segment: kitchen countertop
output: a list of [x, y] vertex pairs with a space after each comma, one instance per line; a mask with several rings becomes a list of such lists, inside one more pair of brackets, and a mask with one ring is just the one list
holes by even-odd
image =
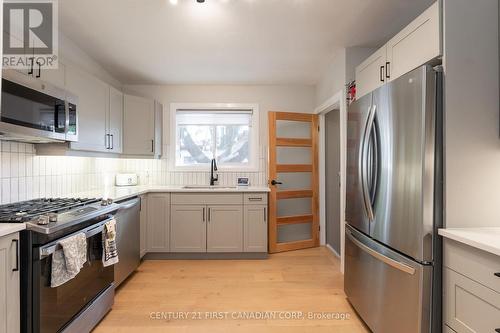
[[[148, 193], [160, 193], [164, 192], [175, 193], [238, 193], [263, 192], [269, 192], [270, 188], [263, 186], [255, 186], [231, 188], [208, 188], [204, 189], [196, 188], [185, 188], [182, 186], [168, 186], [145, 185], [141, 186], [127, 186], [119, 187], [115, 186], [108, 188], [82, 192], [66, 195], [63, 197], [83, 197], [110, 198], [116, 201], [121, 201], [136, 196]], [[25, 223], [0, 223], [0, 237], [14, 233], [25, 229], [26, 227]]]
[[496, 255], [500, 256], [500, 227], [497, 228], [493, 227], [483, 228], [453, 228], [439, 229], [439, 235], [476, 248]]
[[263, 186], [255, 186], [231, 188], [208, 188], [204, 189], [196, 188], [185, 188], [182, 186], [166, 185], [168, 186], [148, 185], [144, 185], [140, 186], [127, 186], [119, 187], [115, 186], [105, 189], [83, 192], [67, 196], [70, 197], [95, 197], [110, 198], [117, 202], [128, 198], [147, 193], [160, 193], [164, 192], [177, 193], [238, 193], [263, 192], [269, 192], [270, 188]]
[[0, 237], [14, 233], [25, 229], [26, 227], [25, 223], [0, 223]]

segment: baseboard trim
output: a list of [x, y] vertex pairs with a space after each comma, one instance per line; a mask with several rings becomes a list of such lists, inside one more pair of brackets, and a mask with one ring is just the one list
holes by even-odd
[[142, 260], [223, 260], [246, 259], [268, 259], [268, 252], [246, 252], [244, 253], [146, 253]]
[[326, 246], [326, 248], [330, 250], [336, 257], [340, 258], [340, 255], [328, 244], [324, 245]]

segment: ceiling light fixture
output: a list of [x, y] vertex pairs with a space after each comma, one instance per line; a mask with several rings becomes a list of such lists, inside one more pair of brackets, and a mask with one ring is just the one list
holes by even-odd
[[204, 0], [196, 0], [198, 4], [199, 3], [203, 3], [206, 1]]
[[178, 1], [179, 0], [169, 0], [170, 2], [170, 4], [175, 5], [177, 5]]

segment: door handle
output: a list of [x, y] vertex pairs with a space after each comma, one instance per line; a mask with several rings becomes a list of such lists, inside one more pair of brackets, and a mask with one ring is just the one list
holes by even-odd
[[276, 185], [280, 185], [283, 183], [275, 180], [272, 180], [271, 183], [271, 185], [275, 186]]
[[361, 183], [363, 198], [365, 205], [366, 212], [369, 220], [373, 222], [374, 216], [369, 190], [368, 188], [367, 175], [367, 163], [368, 141], [372, 128], [374, 120], [376, 109], [376, 105], [374, 105], [369, 109], [369, 113], [361, 144], [361, 154], [359, 166], [360, 171], [359, 172]]
[[346, 234], [351, 241], [362, 250], [377, 259], [383, 262], [392, 267], [411, 275], [415, 274], [415, 268], [393, 259], [382, 254], [372, 249], [355, 238], [350, 231], [346, 228]]
[[12, 243], [15, 243], [16, 255], [16, 264], [15, 268], [12, 269], [13, 272], [19, 271], [19, 241], [18, 239], [14, 239], [13, 238]]
[[390, 62], [386, 62], [385, 69], [385, 76], [388, 80], [390, 77]]
[[264, 222], [267, 222], [267, 210], [265, 206], [264, 209]]
[[381, 82], [385, 82], [384, 75], [384, 66], [380, 66], [380, 80]]

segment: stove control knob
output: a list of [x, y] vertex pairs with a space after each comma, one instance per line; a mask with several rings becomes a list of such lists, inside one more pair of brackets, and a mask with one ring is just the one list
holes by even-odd
[[113, 203], [113, 199], [109, 198], [107, 200], [108, 205], [111, 205]]
[[101, 206], [107, 206], [108, 204], [108, 200], [104, 199], [102, 199], [101, 202]]
[[48, 216], [49, 222], [57, 222], [58, 219], [58, 215], [55, 213], [49, 213]]
[[38, 216], [37, 223], [39, 225], [48, 225], [49, 223], [49, 216], [47, 215], [40, 215], [42, 216]]

